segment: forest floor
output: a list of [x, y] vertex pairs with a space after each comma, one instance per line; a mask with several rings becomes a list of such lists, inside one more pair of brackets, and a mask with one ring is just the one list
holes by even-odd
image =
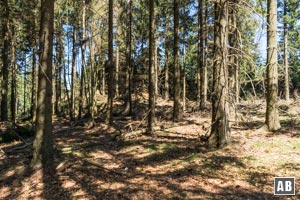
[[[184, 114], [186, 120], [177, 126], [158, 131], [153, 136], [141, 135], [125, 140], [118, 138], [117, 134], [139, 129], [144, 125], [143, 115], [134, 119], [125, 118], [116, 120], [114, 126], [108, 127], [99, 119], [93, 127], [79, 126], [72, 124], [66, 120], [56, 119], [54, 123], [55, 157], [53, 164], [57, 169], [55, 174], [46, 173], [43, 169], [33, 171], [28, 167], [32, 156], [32, 148], [28, 148], [5, 155], [3, 153], [0, 160], [0, 199], [106, 199], [110, 200], [133, 199], [159, 199], [242, 199], [300, 199], [299, 191], [300, 165], [300, 102], [295, 102], [289, 105], [281, 104], [280, 111], [282, 129], [276, 133], [270, 133], [263, 128], [265, 107], [263, 102], [245, 102], [238, 106], [237, 117], [238, 123], [232, 122], [231, 134], [232, 140], [231, 144], [219, 150], [209, 150], [199, 139], [199, 135], [203, 135], [208, 131], [210, 120], [210, 111], [200, 112], [189, 110]], [[277, 176], [291, 176], [296, 177], [296, 196], [289, 197], [285, 196], [277, 197], [273, 196], [273, 179]], [[158, 105], [158, 124], [166, 124], [172, 113], [171, 102], [160, 101]], [[1, 144], [1, 149], [6, 150], [16, 146], [21, 142], [16, 142], [8, 144]]]

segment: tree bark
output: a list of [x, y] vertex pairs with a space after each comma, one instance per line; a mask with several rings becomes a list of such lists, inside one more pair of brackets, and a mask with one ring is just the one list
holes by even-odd
[[[290, 101], [289, 80], [289, 70], [288, 53], [288, 29], [286, 19], [284, 19], [284, 67], [285, 71], [284, 75], [285, 79], [285, 88], [284, 92], [285, 98], [286, 101]], [[284, 17], [287, 17], [287, 0], [284, 0]]]
[[[96, 81], [97, 68], [95, 60], [95, 54], [96, 48], [97, 47], [93, 46], [93, 40], [90, 39], [89, 42], [90, 56], [90, 106], [89, 104], [90, 109], [91, 119], [93, 120], [95, 116], [95, 105], [96, 107], [95, 99], [95, 95], [97, 86]], [[93, 23], [90, 27], [90, 34], [93, 35], [94, 33], [94, 28]]]
[[82, 33], [83, 31], [81, 42], [81, 53], [82, 57], [81, 61], [81, 73], [80, 86], [79, 103], [79, 108], [78, 119], [79, 119], [82, 117], [83, 109], [84, 92], [86, 95], [85, 88], [85, 54], [86, 36], [86, 0], [83, 0], [83, 6], [82, 23]]
[[237, 12], [236, 12], [238, 8], [237, 3], [238, 5], [238, 0], [230, 0], [229, 17], [229, 43], [230, 47], [229, 52], [229, 60], [228, 58], [229, 64], [229, 88], [230, 102], [229, 100], [230, 106], [230, 113], [234, 113], [236, 103], [238, 103], [239, 97], [239, 73], [238, 52], [238, 39], [237, 18]]
[[266, 123], [268, 127], [269, 131], [276, 131], [280, 129], [280, 125], [278, 109], [278, 97], [277, 99], [278, 91], [278, 60], [277, 55], [278, 57], [277, 42], [277, 0], [269, 0], [267, 5], [268, 9], [268, 15], [267, 20], [268, 24], [267, 35], [267, 45], [268, 49], [267, 54], [267, 102], [266, 119]]
[[[54, 112], [56, 115], [60, 115], [62, 110], [61, 111], [62, 93], [62, 65], [64, 50], [63, 46], [62, 33], [62, 25], [60, 21], [58, 25], [57, 40], [57, 44], [55, 48], [55, 51], [57, 55], [55, 65], [55, 95]], [[69, 56], [68, 58], [68, 64], [69, 62]]]
[[210, 147], [215, 148], [219, 148], [225, 146], [230, 140], [229, 136], [230, 132], [228, 111], [228, 64], [227, 60], [228, 54], [227, 46], [228, 40], [228, 33], [227, 29], [228, 17], [228, 0], [218, 0], [215, 4], [215, 20], [214, 53], [213, 78], [212, 104], [212, 122], [211, 134], [208, 141]]
[[71, 120], [75, 120], [75, 98], [76, 92], [75, 94], [76, 88], [76, 65], [77, 49], [76, 45], [77, 35], [77, 29], [76, 25], [74, 25], [73, 30], [73, 42], [72, 59], [72, 63], [71, 80], [72, 80], [71, 85], [71, 116]]
[[176, 122], [178, 122], [182, 120], [182, 106], [180, 101], [181, 91], [180, 69], [179, 60], [179, 0], [174, 0], [174, 75], [173, 79], [174, 91], [174, 101], [173, 116], [173, 120]]
[[169, 100], [169, 57], [168, 44], [167, 46], [168, 40], [168, 29], [169, 23], [168, 25], [168, 20], [166, 17], [165, 32], [165, 58], [166, 56], [165, 63], [165, 74], [164, 91], [164, 98], [165, 100]]
[[25, 51], [23, 54], [24, 58], [23, 56], [24, 62], [24, 72], [23, 87], [23, 112], [25, 116], [26, 112], [26, 101], [27, 103], [26, 99], [27, 101], [26, 95], [27, 83], [26, 79], [28, 78], [26, 78], [27, 74], [27, 64]]
[[16, 121], [16, 107], [17, 89], [17, 73], [16, 56], [16, 41], [15, 28], [16, 27], [12, 26], [12, 49], [11, 55], [12, 53], [12, 59], [11, 63], [12, 69], [11, 79], [12, 77], [11, 84], [11, 120], [15, 125]]
[[207, 97], [208, 85], [207, 65], [208, 67], [208, 34], [209, 30], [208, 13], [209, 2], [210, 1], [206, 0], [205, 11], [205, 20], [204, 18], [205, 24], [204, 41], [205, 42], [204, 57], [203, 75], [203, 85], [201, 87], [203, 90], [203, 97], [204, 105], [207, 101]]
[[3, 0], [3, 4], [4, 8], [3, 7], [4, 13], [3, 11], [4, 17], [2, 23], [2, 33], [3, 43], [2, 62], [3, 66], [2, 71], [2, 78], [1, 97], [1, 121], [7, 121], [8, 119], [8, 75], [9, 61], [8, 59], [10, 38], [9, 37], [9, 7], [8, 2], [7, 0]]
[[34, 39], [32, 50], [33, 51], [32, 60], [32, 75], [31, 96], [31, 114], [32, 124], [35, 124], [36, 120], [37, 96], [37, 75], [38, 73], [36, 63], [36, 53], [37, 55], [36, 48], [36, 39]]
[[149, 78], [149, 83], [148, 87], [149, 99], [148, 107], [149, 111], [148, 118], [148, 122], [147, 133], [151, 135], [152, 133], [153, 135], [153, 129], [155, 121], [155, 80], [154, 69], [155, 65], [154, 61], [155, 41], [155, 20], [154, 5], [154, 1], [150, 0], [149, 1], [149, 70], [148, 74]]
[[128, 8], [127, 9], [127, 17], [129, 18], [128, 23], [128, 27], [126, 33], [126, 71], [125, 84], [126, 92], [125, 96], [126, 96], [125, 104], [125, 108], [123, 112], [125, 114], [131, 115], [132, 113], [132, 99], [131, 97], [132, 93], [132, 89], [131, 87], [132, 83], [131, 79], [132, 75], [131, 57], [132, 51], [132, 0], [128, 0], [127, 3]]
[[204, 42], [203, 35], [204, 37], [203, 24], [203, 0], [198, 0], [198, 7], [199, 5], [198, 12], [198, 56], [197, 75], [197, 103], [199, 103], [199, 106], [202, 111], [205, 105], [204, 92], [205, 86], [205, 82], [204, 63]]
[[182, 74], [182, 83], [183, 81], [182, 88], [183, 88], [182, 95], [182, 101], [183, 111], [187, 110], [186, 109], [186, 71], [185, 73], [186, 69], [186, 45], [184, 41], [183, 52], [183, 59]]
[[108, 89], [107, 106], [106, 121], [105, 119], [106, 124], [111, 124], [112, 122], [112, 111], [113, 107], [114, 89], [114, 67], [113, 48], [113, 0], [109, 0], [109, 19], [108, 42], [108, 60], [109, 58], [108, 67]]
[[154, 77], [155, 82], [154, 80], [155, 94], [155, 101], [156, 101], [159, 95], [159, 83], [158, 81], [159, 73], [158, 56], [158, 46], [157, 42], [158, 43], [156, 34], [155, 33], [154, 51], [154, 73], [155, 79]]
[[39, 63], [39, 72], [37, 106], [36, 134], [33, 146], [33, 158], [31, 164], [34, 168], [42, 165], [45, 166], [53, 162], [52, 130], [52, 59], [53, 49], [54, 15], [54, 0], [41, 0], [41, 12], [40, 31], [39, 40], [40, 46]]
[[[119, 69], [120, 71], [119, 67], [120, 68], [119, 64], [120, 62], [119, 63], [120, 55], [120, 49], [119, 45], [116, 49], [116, 65], [115, 69], [116, 67], [115, 74], [115, 96], [118, 97], [119, 97], [120, 93], [119, 95]], [[117, 44], [120, 45], [120, 43]]]

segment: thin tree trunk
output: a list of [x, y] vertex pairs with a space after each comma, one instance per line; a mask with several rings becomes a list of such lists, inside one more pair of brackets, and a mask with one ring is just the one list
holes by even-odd
[[101, 74], [101, 94], [104, 95], [106, 94], [106, 89], [105, 91], [106, 85], [105, 70], [105, 64], [102, 65]]
[[36, 58], [36, 41], [34, 38], [34, 41], [32, 51], [33, 51], [32, 58], [32, 80], [31, 91], [31, 114], [32, 124], [35, 124], [36, 120], [36, 114], [37, 92], [37, 83], [36, 85], [37, 80], [37, 76], [38, 72], [37, 73]]
[[[285, 71], [284, 75], [285, 79], [285, 91], [284, 89], [285, 99], [286, 101], [290, 101], [289, 80], [289, 73], [288, 52], [288, 29], [286, 19], [284, 19], [284, 67]], [[287, 15], [287, 0], [284, 0], [284, 17], [288, 16]]]
[[[70, 71], [66, 68], [69, 68], [69, 64], [67, 67], [66, 65], [63, 69], [63, 73], [64, 79], [63, 79], [65, 94], [64, 98], [67, 97], [67, 102], [68, 108], [67, 113], [71, 114], [70, 113], [71, 107], [71, 102], [70, 95], [68, 91], [68, 85], [67, 80], [69, 72], [68, 74], [68, 71]], [[59, 65], [61, 65], [60, 60], [58, 64]], [[64, 112], [62, 113], [65, 113], [65, 109]]]
[[227, 29], [228, 17], [228, 0], [218, 0], [215, 4], [215, 25], [214, 48], [214, 54], [213, 77], [212, 105], [212, 121], [211, 134], [209, 138], [209, 146], [213, 148], [218, 148], [222, 147], [228, 143], [230, 138], [229, 136], [230, 132], [228, 110], [229, 112], [228, 99], [228, 64], [227, 60], [228, 54], [227, 46], [228, 40], [228, 33]]
[[27, 103], [26, 98], [27, 100], [26, 95], [27, 83], [26, 79], [27, 73], [27, 66], [26, 55], [25, 53], [23, 54], [25, 62], [24, 65], [24, 72], [23, 87], [24, 91], [23, 92], [23, 112], [25, 116], [26, 113], [26, 101]]
[[12, 57], [11, 63], [12, 69], [12, 74], [11, 72], [12, 77], [11, 84], [11, 120], [15, 125], [16, 121], [16, 107], [17, 89], [17, 73], [16, 56], [16, 40], [15, 29], [13, 25], [11, 29], [12, 31], [12, 53], [11, 51]]
[[115, 80], [116, 86], [115, 84], [116, 90], [116, 94], [115, 92], [116, 97], [119, 97], [119, 63], [120, 55], [119, 57], [120, 52], [118, 51], [120, 51], [120, 47], [118, 46], [116, 50], [116, 69]]
[[278, 97], [277, 99], [278, 91], [278, 62], [277, 58], [278, 54], [277, 49], [277, 0], [268, 0], [268, 15], [267, 20], [268, 24], [267, 35], [267, 45], [268, 49], [267, 54], [267, 101], [266, 120], [266, 124], [268, 127], [269, 131], [276, 131], [280, 129], [279, 115], [278, 108]]
[[[239, 58], [236, 52], [234, 58], [234, 63], [235, 67], [234, 68], [235, 73], [234, 77], [235, 85], [235, 103], [239, 103], [240, 95], [240, 89], [239, 72], [240, 72], [239, 65]], [[238, 14], [237, 12], [239, 8], [239, 0], [234, 0], [234, 35], [235, 39], [234, 44], [234, 49], [239, 49], [238, 39], [239, 35], [239, 34], [238, 25], [239, 27], [238, 18]]]
[[[61, 23], [59, 23], [57, 37], [58, 42], [55, 48], [55, 53], [56, 51], [57, 56], [55, 64], [55, 95], [54, 112], [56, 115], [60, 115], [61, 113], [61, 99], [62, 90], [61, 85], [62, 67], [63, 52], [64, 52], [63, 48], [62, 35], [62, 31], [61, 33], [62, 28]], [[69, 55], [68, 57], [68, 67], [69, 65]], [[69, 41], [68, 43], [68, 48], [69, 46]]]
[[205, 103], [207, 102], [207, 98], [208, 84], [208, 76], [207, 72], [208, 60], [208, 33], [209, 29], [208, 18], [208, 12], [209, 2], [210, 1], [206, 0], [205, 14], [205, 20], [204, 18], [205, 24], [204, 41], [205, 42], [204, 57], [203, 75], [204, 78], [203, 83], [203, 95], [204, 105], [203, 105], [205, 108]]
[[[97, 48], [93, 46], [93, 40], [90, 40], [89, 44], [90, 54], [90, 87], [91, 85], [90, 90], [90, 111], [89, 111], [91, 115], [91, 119], [94, 119], [95, 113], [95, 94], [97, 86], [96, 83], [95, 78], [96, 80], [97, 69], [95, 61], [95, 48]], [[90, 27], [90, 34], [93, 35], [94, 33], [94, 28], [93, 23]]]
[[132, 83], [131, 79], [132, 75], [131, 57], [132, 51], [132, 0], [129, 0], [127, 3], [128, 8], [127, 9], [127, 17], [129, 18], [127, 31], [126, 34], [126, 72], [125, 83], [126, 93], [125, 108], [123, 112], [124, 114], [128, 114], [131, 115], [132, 113], [132, 97], [131, 99], [132, 93], [132, 89], [131, 87]]
[[159, 95], [159, 88], [158, 79], [159, 73], [158, 58], [158, 47], [157, 43], [158, 41], [156, 40], [156, 36], [153, 37], [155, 37], [154, 52], [154, 77], [155, 75], [154, 79], [155, 95], [155, 99], [157, 99]]
[[179, 0], [174, 0], [174, 75], [173, 79], [174, 91], [174, 102], [173, 115], [173, 119], [176, 123], [177, 122], [182, 120], [182, 106], [180, 101], [181, 91], [180, 69], [179, 60]]
[[155, 86], [154, 63], [155, 39], [155, 20], [154, 5], [154, 1], [150, 0], [149, 1], [149, 73], [148, 71], [149, 79], [149, 84], [148, 88], [149, 98], [149, 103], [148, 107], [149, 111], [148, 118], [148, 122], [147, 133], [151, 135], [152, 133], [153, 135], [153, 129], [155, 121]]
[[197, 103], [198, 103], [201, 110], [204, 108], [205, 101], [204, 100], [204, 56], [204, 45], [203, 34], [204, 36], [203, 27], [203, 2], [202, 0], [198, 0], [198, 6], [199, 4], [198, 13], [198, 58], [197, 77]]
[[107, 106], [106, 121], [105, 119], [106, 124], [111, 124], [112, 122], [112, 111], [113, 107], [114, 89], [114, 67], [113, 48], [113, 0], [109, 0], [109, 20], [108, 25], [109, 23], [108, 40], [108, 60], [109, 58], [108, 67], [109, 68], [108, 75], [108, 91]]
[[75, 115], [75, 100], [76, 92], [75, 94], [76, 88], [76, 65], [77, 49], [76, 45], [77, 35], [77, 29], [76, 25], [74, 25], [73, 30], [73, 39], [72, 62], [72, 66], [71, 77], [72, 81], [71, 86], [71, 120], [75, 120], [76, 116]]
[[165, 58], [166, 56], [165, 65], [165, 74], [164, 91], [164, 96], [165, 100], [169, 100], [169, 53], [167, 44], [168, 40], [168, 18], [166, 18], [165, 31]]
[[183, 62], [182, 73], [183, 89], [182, 95], [183, 97], [182, 96], [183, 102], [183, 111], [187, 110], [186, 109], [186, 71], [185, 73], [186, 69], [186, 44], [184, 44], [183, 49]]
[[33, 146], [33, 158], [31, 164], [32, 166], [37, 167], [42, 165], [46, 167], [47, 166], [49, 167], [53, 160], [52, 132], [52, 66], [53, 41], [54, 23], [54, 0], [42, 0], [41, 5], [41, 13], [40, 30], [39, 41], [41, 52], [40, 50], [39, 59], [40, 65], [39, 69], [38, 92], [36, 129], [36, 134]]
[[237, 58], [238, 52], [237, 53], [238, 46], [238, 42], [237, 17], [237, 12], [236, 12], [238, 0], [232, 0], [230, 1], [231, 5], [229, 9], [229, 31], [230, 33], [228, 37], [229, 37], [229, 43], [230, 47], [229, 52], [229, 60], [228, 58], [229, 64], [229, 81], [230, 109], [230, 113], [233, 114], [235, 110], [236, 104], [239, 97], [238, 78], [238, 56]]
[[79, 103], [79, 109], [78, 118], [79, 120], [82, 116], [83, 110], [83, 100], [84, 92], [86, 95], [85, 88], [86, 88], [85, 83], [85, 52], [86, 28], [86, 2], [87, 1], [83, 0], [83, 6], [82, 23], [82, 29], [83, 35], [82, 33], [81, 48], [81, 56], [82, 54], [81, 63], [81, 73], [80, 86]]
[[3, 0], [3, 4], [4, 6], [3, 11], [4, 17], [2, 20], [2, 35], [3, 41], [2, 58], [2, 62], [3, 66], [2, 71], [2, 78], [1, 97], [1, 121], [7, 121], [8, 119], [8, 75], [9, 61], [8, 59], [10, 38], [9, 40], [9, 9], [8, 2], [7, 0]]

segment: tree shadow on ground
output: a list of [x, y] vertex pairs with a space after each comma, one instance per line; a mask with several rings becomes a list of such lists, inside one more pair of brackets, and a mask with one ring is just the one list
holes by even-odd
[[299, 138], [300, 136], [300, 123], [295, 119], [291, 118], [291, 119], [282, 120], [280, 121], [281, 127], [280, 131], [278, 132], [284, 134], [288, 134], [292, 136], [290, 137], [295, 137]]
[[[68, 177], [77, 184], [75, 188], [68, 189], [70, 193], [75, 192], [82, 191], [81, 198], [96, 199], [100, 197], [103, 199], [186, 199], [190, 198], [209, 199], [275, 199], [272, 193], [247, 188], [247, 186], [233, 183], [226, 185], [222, 185], [222, 181], [235, 180], [235, 174], [224, 174], [224, 172], [230, 168], [234, 168], [247, 171], [247, 163], [241, 158], [234, 156], [208, 154], [214, 151], [201, 150], [201, 146], [196, 137], [185, 137], [179, 134], [168, 135], [167, 132], [158, 134], [154, 137], [144, 136], [128, 141], [116, 141], [112, 143], [99, 146], [94, 146], [90, 149], [86, 149], [87, 153], [99, 151], [107, 153], [113, 157], [112, 162], [116, 159], [119, 166], [112, 169], [108, 169], [103, 165], [107, 163], [100, 159], [96, 159], [97, 166], [84, 161], [89, 156], [83, 157], [69, 156], [73, 164], [63, 175]], [[258, 184], [271, 186], [274, 182], [262, 182], [266, 179], [257, 179], [261, 174], [255, 170], [245, 174], [244, 182], [250, 185], [256, 181]], [[151, 152], [149, 155], [138, 157], [134, 154], [124, 151], [125, 149], [137, 146]], [[159, 170], [160, 166], [168, 165], [169, 167]], [[200, 163], [195, 164], [193, 160], [202, 160]], [[185, 183], [191, 182], [191, 186], [184, 186]], [[208, 180], [220, 180], [221, 182], [206, 181]], [[173, 161], [174, 171], [171, 166]], [[176, 169], [179, 164], [181, 169]]]
[[57, 164], [54, 160], [53, 162], [51, 162], [46, 165], [43, 164], [42, 169], [42, 176], [43, 188], [41, 197], [44, 199], [48, 200], [59, 199], [71, 200], [72, 198], [71, 193], [68, 191], [63, 189], [62, 185], [63, 185], [59, 177], [59, 174], [57, 173], [55, 167], [56, 169]]
[[[247, 160], [243, 157], [221, 151], [209, 150], [199, 143], [197, 134], [185, 135], [168, 131], [161, 131], [152, 136], [144, 136], [124, 141], [112, 141], [109, 135], [118, 131], [114, 128], [105, 126], [99, 123], [93, 129], [87, 130], [81, 127], [65, 127], [55, 133], [56, 148], [59, 150], [66, 146], [75, 147], [77, 143], [87, 144], [73, 149], [71, 153], [65, 154], [61, 151], [57, 151], [54, 166], [63, 161], [68, 163], [63, 171], [53, 174], [47, 172], [47, 168], [44, 168], [43, 178], [44, 188], [41, 197], [45, 199], [107, 199], [111, 200], [118, 199], [212, 199], [276, 199], [271, 191], [265, 189], [272, 187], [273, 183], [271, 179], [273, 175], [254, 169], [249, 170]], [[7, 179], [6, 187], [10, 188], [13, 192], [13, 182], [20, 177], [16, 177], [11, 180]], [[9, 197], [22, 197], [22, 189], [18, 189], [19, 193], [15, 196]], [[3, 169], [2, 174], [6, 173], [9, 169]], [[21, 164], [15, 163], [11, 168]], [[21, 163], [27, 160], [23, 157]]]
[[257, 120], [255, 121], [239, 122], [233, 125], [231, 128], [237, 130], [251, 130], [261, 128], [264, 124], [264, 122], [263, 121], [259, 121]]

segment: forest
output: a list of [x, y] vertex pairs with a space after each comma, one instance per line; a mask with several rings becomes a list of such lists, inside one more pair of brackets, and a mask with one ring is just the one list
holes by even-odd
[[[106, 199], [110, 200], [131, 199], [292, 199], [300, 198], [300, 186], [297, 182], [300, 176], [300, 1], [295, 0], [85, 0], [0, 0], [0, 199]], [[296, 179], [294, 196], [276, 196], [275, 177], [292, 177]]]

